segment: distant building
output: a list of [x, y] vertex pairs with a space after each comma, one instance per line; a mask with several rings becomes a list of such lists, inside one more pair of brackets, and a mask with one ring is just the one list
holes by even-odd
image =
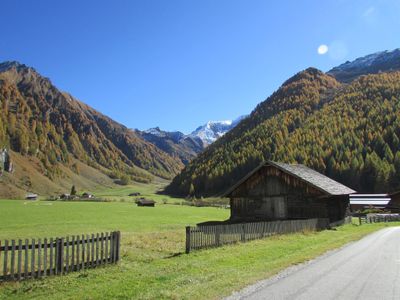
[[386, 209], [391, 199], [389, 194], [353, 194], [351, 195], [350, 196], [350, 205], [351, 211], [361, 211], [367, 209]]
[[137, 206], [141, 206], [154, 207], [156, 202], [153, 200], [142, 198], [141, 198], [136, 201], [137, 205]]
[[38, 196], [39, 195], [32, 193], [30, 193], [26, 195], [26, 199], [29, 200], [37, 200]]
[[323, 218], [327, 218], [332, 222], [340, 221], [344, 219], [348, 213], [349, 201], [349, 194], [355, 193], [355, 191], [303, 165], [297, 164], [289, 164], [267, 161], [259, 166], [251, 172], [227, 191], [223, 197], [230, 197], [231, 221], [235, 222], [250, 221], [262, 221], [296, 219]]
[[60, 199], [67, 200], [71, 198], [71, 195], [66, 193], [60, 195]]
[[394, 213], [400, 213], [400, 190], [389, 195], [391, 199], [390, 200], [386, 207], [389, 210]]
[[138, 196], [142, 195], [138, 192], [133, 192], [128, 195], [130, 196]]
[[85, 192], [85, 193], [82, 194], [82, 198], [89, 199], [95, 198], [94, 197], [94, 195], [90, 193]]

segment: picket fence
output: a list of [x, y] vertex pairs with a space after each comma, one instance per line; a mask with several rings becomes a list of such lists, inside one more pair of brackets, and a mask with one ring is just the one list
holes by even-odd
[[272, 235], [305, 231], [311, 231], [325, 229], [329, 226], [329, 219], [307, 219], [305, 220], [291, 220], [267, 222], [239, 223], [235, 224], [201, 225], [203, 226], [186, 227], [186, 254], [193, 250], [216, 247], [237, 242], [244, 242], [256, 239], [261, 239]]
[[55, 275], [60, 275], [75, 271], [82, 270], [89, 268], [94, 268], [100, 265], [118, 263], [120, 256], [120, 231], [77, 236], [70, 236], [63, 238], [52, 238], [24, 240], [10, 240], [0, 241], [0, 281], [17, 281], [32, 278], [38, 278]]

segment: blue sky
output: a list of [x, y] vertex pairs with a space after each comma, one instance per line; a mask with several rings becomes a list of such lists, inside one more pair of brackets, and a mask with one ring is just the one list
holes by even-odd
[[[400, 1], [339, 0], [333, 1], [319, 1], [211, 0], [196, 0], [86, 1], [2, 0], [0, 4], [2, 31], [0, 41], [0, 61], [16, 60], [35, 68], [58, 87], [130, 128], [144, 129], [157, 126], [167, 130], [179, 130], [187, 133], [209, 120], [232, 119], [247, 113], [279, 87], [281, 83], [300, 70], [313, 66], [325, 71], [339, 64], [373, 52], [400, 48]], [[317, 48], [322, 44], [327, 44], [329, 51], [323, 55], [318, 55]]]

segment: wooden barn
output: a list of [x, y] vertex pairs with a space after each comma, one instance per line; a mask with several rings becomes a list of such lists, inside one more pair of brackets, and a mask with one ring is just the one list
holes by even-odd
[[141, 206], [154, 207], [156, 203], [155, 201], [150, 199], [141, 198], [136, 201], [137, 205], [137, 206]]
[[355, 193], [355, 191], [303, 165], [297, 164], [289, 164], [267, 161], [256, 168], [226, 192], [224, 196], [230, 198], [231, 217], [231, 221], [235, 222], [265, 220], [301, 219], [316, 218], [329, 218], [330, 222], [340, 221], [345, 217], [348, 211], [349, 203], [349, 194]]

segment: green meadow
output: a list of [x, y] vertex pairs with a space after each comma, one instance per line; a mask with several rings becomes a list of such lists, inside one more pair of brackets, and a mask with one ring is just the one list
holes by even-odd
[[69, 299], [217, 299], [256, 281], [270, 276], [291, 265], [303, 262], [330, 250], [362, 237], [385, 226], [384, 223], [358, 226], [352, 225], [341, 226], [337, 231], [329, 230], [316, 233], [305, 233], [271, 237], [267, 239], [184, 254], [185, 231], [184, 226], [208, 220], [223, 220], [229, 217], [229, 210], [218, 208], [185, 206], [159, 203], [155, 208], [139, 207], [130, 202], [94, 202], [30, 201], [0, 200], [0, 240], [16, 238], [40, 238], [121, 230], [121, 260], [119, 264], [44, 279], [0, 284], [0, 299]]
[[161, 232], [180, 231], [184, 232], [185, 226], [209, 220], [223, 220], [229, 218], [229, 210], [225, 209], [207, 207], [199, 208], [191, 206], [157, 203], [156, 207], [139, 207], [131, 202], [117, 202], [53, 201], [0, 200], [0, 238], [4, 239], [32, 237], [37, 238], [62, 236], [118, 230], [126, 234], [149, 232]]
[[138, 192], [141, 194], [138, 197], [144, 197], [152, 199], [158, 202], [176, 203], [180, 203], [185, 200], [181, 198], [176, 198], [166, 195], [159, 194], [157, 193], [165, 187], [165, 183], [162, 179], [158, 179], [158, 181], [153, 182], [149, 184], [135, 183], [125, 186], [121, 186], [117, 188], [111, 187], [99, 188], [91, 192], [97, 197], [108, 200], [115, 201], [133, 201], [136, 197], [129, 196], [130, 193]]

